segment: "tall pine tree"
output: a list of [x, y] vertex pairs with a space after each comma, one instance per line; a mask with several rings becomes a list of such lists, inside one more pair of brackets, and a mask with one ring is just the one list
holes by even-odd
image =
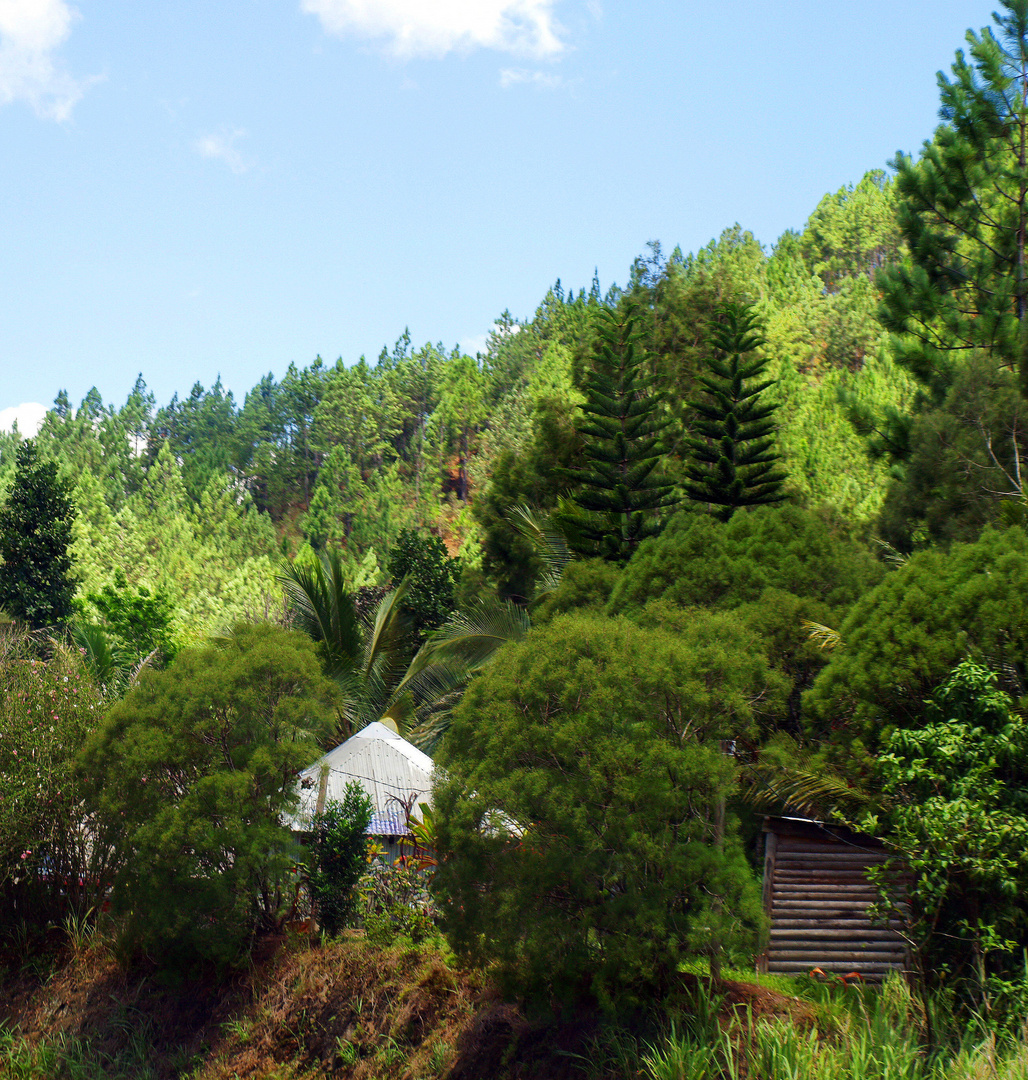
[[632, 315], [621, 315], [602, 307], [598, 312], [597, 345], [582, 389], [586, 398], [576, 428], [583, 441], [584, 466], [568, 475], [576, 486], [573, 496], [574, 510], [561, 516], [571, 547], [578, 552], [620, 562], [626, 562], [642, 540], [659, 532], [662, 522], [658, 512], [676, 503], [670, 484], [655, 472], [663, 454], [660, 436], [670, 421], [661, 415], [661, 396], [654, 377], [644, 374], [644, 357]]
[[774, 452], [774, 423], [771, 418], [779, 406], [761, 399], [764, 391], [774, 384], [774, 380], [759, 380], [769, 362], [767, 358], [751, 355], [765, 343], [752, 308], [743, 304], [725, 304], [712, 327], [712, 339], [716, 354], [708, 360], [708, 371], [697, 380], [706, 392], [707, 400], [687, 402], [697, 415], [692, 434], [684, 441], [691, 459], [686, 466], [686, 492], [691, 499], [720, 507], [715, 516], [726, 522], [738, 507], [781, 502], [787, 497], [780, 491], [787, 474], [775, 467], [781, 456]]
[[967, 32], [969, 58], [958, 50], [950, 78], [939, 72], [942, 123], [916, 162], [901, 153], [895, 160], [900, 230], [909, 250], [908, 258], [878, 273], [877, 282], [883, 294], [878, 317], [893, 336], [895, 356], [940, 398], [952, 383], [954, 359], [980, 349], [991, 354], [1001, 366], [1020, 367], [1023, 387], [1028, 387], [1028, 156], [1028, 0], [1002, 0], [1003, 12], [994, 15], [998, 31]]
[[14, 480], [8, 499], [0, 513], [0, 606], [10, 615], [25, 622], [33, 629], [60, 626], [70, 615], [75, 586], [72, 576], [69, 549], [74, 510], [65, 484], [59, 480], [55, 463], [40, 461], [34, 441], [28, 439], [18, 447]]

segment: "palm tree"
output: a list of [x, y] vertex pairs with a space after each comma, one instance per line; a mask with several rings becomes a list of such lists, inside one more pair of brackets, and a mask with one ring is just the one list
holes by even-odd
[[359, 616], [347, 586], [341, 555], [333, 551], [312, 564], [290, 564], [278, 578], [286, 592], [296, 625], [321, 646], [327, 673], [341, 688], [340, 734], [347, 736], [378, 719], [400, 733], [412, 728], [411, 739], [428, 753], [436, 747], [449, 725], [449, 711], [459, 700], [467, 681], [479, 672], [501, 645], [525, 635], [531, 623], [526, 611], [509, 602], [484, 601], [475, 607], [458, 612], [430, 637], [411, 660], [412, 624], [402, 607], [408, 584], [404, 580], [383, 598], [367, 620]]
[[528, 611], [508, 600], [490, 599], [456, 612], [444, 625], [431, 634], [412, 662], [400, 686], [411, 693], [417, 703], [418, 724], [411, 732], [411, 741], [425, 752], [432, 754], [449, 728], [451, 711], [460, 700], [468, 681], [481, 671], [504, 644], [521, 639], [532, 626]]
[[413, 696], [400, 686], [410, 658], [412, 626], [401, 605], [407, 589], [405, 582], [384, 596], [368, 619], [361, 619], [348, 589], [342, 558], [338, 551], [331, 551], [315, 562], [288, 565], [278, 578], [287, 596], [296, 626], [321, 646], [326, 674], [338, 683], [343, 701], [339, 707], [340, 734], [347, 736], [378, 719], [399, 732], [413, 714]]

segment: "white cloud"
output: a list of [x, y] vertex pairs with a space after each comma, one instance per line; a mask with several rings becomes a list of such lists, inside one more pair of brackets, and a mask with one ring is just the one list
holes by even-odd
[[400, 58], [419, 56], [442, 56], [453, 50], [469, 51], [480, 46], [521, 56], [554, 57], [564, 50], [560, 27], [551, 11], [555, 0], [301, 0], [301, 9], [319, 18], [326, 32], [338, 35], [354, 34], [360, 37], [385, 40], [387, 51]]
[[246, 132], [243, 128], [205, 135], [197, 140], [194, 147], [199, 154], [206, 158], [223, 161], [235, 174], [245, 173], [253, 166], [253, 162], [245, 158], [235, 146], [237, 140], [246, 137]]
[[557, 89], [565, 85], [561, 76], [536, 70], [530, 70], [522, 68], [508, 68], [500, 71], [500, 86], [506, 88], [520, 84], [532, 84], [543, 89]]
[[0, 431], [11, 431], [16, 421], [21, 435], [28, 437], [34, 436], [38, 431], [48, 410], [46, 406], [35, 402], [31, 402], [0, 410]]
[[69, 36], [72, 23], [79, 15], [62, 0], [0, 0], [0, 106], [19, 100], [28, 102], [39, 116], [60, 121], [67, 120], [74, 106], [94, 79], [77, 80], [61, 68], [54, 54]]

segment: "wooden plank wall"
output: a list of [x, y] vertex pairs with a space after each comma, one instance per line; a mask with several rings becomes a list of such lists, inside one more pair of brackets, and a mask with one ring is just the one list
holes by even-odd
[[856, 972], [869, 981], [881, 980], [889, 971], [904, 969], [906, 960], [905, 945], [899, 931], [903, 923], [872, 924], [866, 909], [880, 898], [864, 874], [869, 867], [883, 863], [887, 855], [878, 841], [843, 829], [794, 819], [769, 818], [765, 820], [764, 907], [771, 920], [769, 945], [758, 966], [764, 972], [801, 973], [815, 969], [842, 974]]

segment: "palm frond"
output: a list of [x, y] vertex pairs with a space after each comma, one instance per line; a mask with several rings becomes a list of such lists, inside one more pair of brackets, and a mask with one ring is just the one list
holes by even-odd
[[823, 769], [813, 771], [801, 768], [762, 767], [758, 763], [742, 770], [740, 794], [756, 809], [777, 812], [787, 810], [822, 820], [837, 819], [851, 821], [858, 817], [882, 808], [881, 795], [853, 785]]
[[557, 527], [552, 516], [540, 513], [522, 504], [508, 507], [505, 516], [511, 525], [532, 547], [533, 551], [543, 564], [543, 571], [536, 586], [534, 600], [558, 588], [564, 569], [574, 558], [563, 531]]
[[331, 676], [337, 677], [358, 663], [362, 653], [362, 638], [361, 627], [352, 598], [347, 590], [345, 572], [339, 552], [333, 550], [319, 560], [303, 564], [290, 563], [277, 578], [285, 593], [296, 625], [313, 640], [322, 644]]
[[81, 651], [85, 663], [98, 686], [111, 693], [118, 693], [127, 683], [127, 671], [131, 663], [130, 655], [111, 640], [106, 631], [98, 625], [75, 621], [69, 627], [72, 642]]
[[482, 600], [475, 606], [459, 610], [441, 627], [431, 635], [416, 655], [404, 680], [405, 685], [422, 673], [434, 669], [436, 677], [450, 678], [446, 671], [455, 674], [478, 671], [502, 645], [522, 639], [531, 627], [531, 618], [526, 610], [508, 600]]
[[831, 651], [842, 647], [844, 643], [839, 632], [823, 624], [808, 620], [804, 620], [802, 626], [808, 633], [809, 638], [820, 648]]
[[366, 677], [377, 675], [386, 685], [392, 685], [401, 677], [412, 633], [412, 621], [402, 607], [409, 591], [409, 583], [404, 579], [397, 587], [385, 595], [375, 609], [374, 616], [367, 625], [363, 653], [363, 669]]

